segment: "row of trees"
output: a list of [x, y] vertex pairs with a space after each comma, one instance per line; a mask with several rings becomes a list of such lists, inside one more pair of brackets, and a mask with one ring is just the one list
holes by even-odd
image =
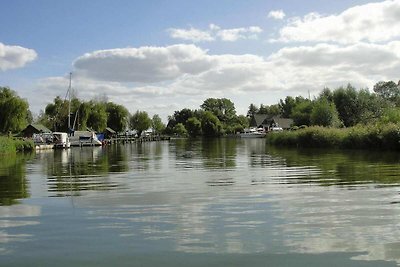
[[[78, 130], [85, 130], [89, 128], [99, 132], [104, 131], [108, 127], [118, 132], [123, 132], [128, 129], [136, 130], [139, 136], [144, 131], [152, 127], [154, 133], [163, 133], [165, 126], [157, 113], [151, 119], [146, 111], [138, 111], [131, 115], [125, 107], [105, 100], [93, 100], [86, 102], [74, 97], [71, 101], [71, 105], [70, 122], [71, 128]], [[56, 97], [53, 103], [48, 104], [43, 112], [39, 116], [38, 121], [49, 128], [54, 131], [68, 131], [68, 117], [69, 105], [68, 100], [63, 100], [59, 97]]]
[[319, 95], [312, 100], [300, 96], [296, 97], [287, 96], [284, 100], [281, 99], [278, 104], [267, 106], [261, 105], [259, 109], [253, 104], [249, 105], [248, 115], [261, 114], [279, 115], [286, 118], [292, 118], [296, 126], [306, 125], [307, 126], [316, 125], [328, 127], [350, 127], [359, 124], [367, 124], [379, 120], [389, 120], [394, 121], [400, 118], [400, 89], [398, 85], [392, 81], [380, 82], [375, 85], [372, 93], [367, 89], [362, 89], [358, 90], [349, 84], [349, 85], [332, 90], [328, 88], [323, 89]]
[[[79, 130], [83, 130], [89, 127], [97, 131], [103, 131], [107, 126], [118, 132], [122, 132], [128, 129], [136, 130], [139, 135], [145, 130], [152, 128], [155, 133], [177, 134], [183, 136], [219, 136], [225, 134], [235, 133], [249, 126], [248, 118], [255, 114], [279, 115], [286, 118], [292, 118], [295, 125], [317, 125], [329, 127], [349, 127], [359, 124], [365, 124], [378, 120], [400, 122], [400, 87], [392, 81], [376, 83], [371, 93], [368, 89], [358, 90], [350, 85], [332, 90], [328, 88], [323, 89], [319, 95], [312, 100], [299, 96], [295, 97], [289, 96], [274, 105], [262, 105], [258, 107], [253, 104], [250, 105], [246, 116], [236, 114], [235, 106], [233, 102], [225, 98], [207, 98], [198, 109], [193, 110], [186, 108], [176, 111], [169, 117], [167, 127], [163, 124], [161, 118], [156, 114], [151, 119], [145, 111], [138, 111], [131, 115], [125, 107], [106, 100], [99, 100], [83, 101], [74, 96], [71, 101], [70, 123], [72, 128]], [[19, 97], [14, 91], [6, 87], [0, 87], [0, 133], [18, 132], [32, 122], [32, 117], [27, 101]], [[54, 131], [68, 131], [69, 101], [56, 96], [53, 103], [48, 104], [36, 120]]]
[[236, 115], [236, 110], [233, 102], [225, 98], [207, 98], [200, 107], [200, 109], [194, 110], [186, 108], [179, 111], [175, 111], [173, 115], [168, 117], [168, 123], [165, 132], [168, 134], [176, 134], [182, 136], [189, 136], [194, 137], [202, 135], [208, 137], [234, 133], [243, 130], [243, 128], [248, 127], [249, 121], [244, 115]]

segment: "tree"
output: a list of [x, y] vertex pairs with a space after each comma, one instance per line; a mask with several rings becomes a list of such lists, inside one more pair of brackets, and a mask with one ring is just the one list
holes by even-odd
[[236, 116], [236, 112], [234, 104], [231, 100], [224, 98], [219, 99], [215, 98], [207, 98], [200, 107], [205, 111], [208, 111], [215, 115], [220, 121], [221, 122], [227, 122], [231, 120]]
[[188, 134], [186, 129], [184, 125], [181, 123], [177, 123], [174, 128], [174, 133], [175, 133], [179, 136], [185, 137]]
[[374, 85], [373, 89], [375, 93], [384, 99], [389, 101], [393, 103], [397, 106], [400, 104], [400, 89], [398, 85], [394, 82], [393, 81], [389, 81], [385, 82], [386, 81], [381, 81]]
[[292, 114], [292, 111], [296, 104], [296, 102], [294, 98], [290, 96], [287, 96], [284, 101], [281, 98], [279, 105], [281, 111], [284, 118], [290, 118]]
[[104, 130], [107, 126], [107, 115], [105, 103], [101, 102], [92, 102], [91, 100], [91, 106], [92, 106], [88, 116], [86, 124], [89, 127], [96, 131], [100, 132]]
[[357, 97], [358, 95], [356, 89], [349, 84], [346, 88], [341, 87], [337, 89], [333, 92], [333, 97], [335, 105], [339, 114], [340, 119], [346, 127], [353, 126], [360, 122], [359, 115], [360, 110], [359, 110]]
[[151, 120], [148, 115], [147, 112], [143, 111], [136, 111], [136, 113], [131, 116], [130, 119], [130, 125], [131, 129], [136, 130], [139, 137], [140, 135], [141, 137], [142, 132], [150, 128], [151, 126]]
[[27, 125], [28, 121], [27, 120], [29, 112], [29, 106], [26, 100], [22, 99], [17, 96], [16, 92], [7, 87], [0, 87], [0, 133], [17, 132], [23, 129]]
[[209, 111], [205, 111], [203, 115], [202, 122], [201, 121], [203, 135], [210, 137], [219, 136], [223, 133], [222, 126], [222, 125], [218, 118], [214, 114]]
[[201, 123], [196, 117], [192, 117], [188, 119], [186, 123], [186, 128], [189, 135], [189, 136], [194, 137], [201, 135], [202, 132]]
[[328, 101], [328, 99], [324, 97], [321, 98], [317, 100], [316, 100], [314, 104], [312, 109], [310, 118], [312, 126], [313, 125], [317, 125], [326, 127], [331, 126], [339, 126], [339, 120], [338, 113], [334, 104], [334, 103]]
[[250, 117], [251, 117], [258, 113], [259, 110], [258, 109], [254, 104], [250, 104], [250, 106], [248, 108], [247, 116]]
[[311, 113], [313, 108], [313, 104], [310, 100], [306, 100], [296, 105], [293, 110], [292, 114], [292, 118], [294, 122], [295, 125], [299, 126], [303, 125], [307, 125], [307, 126], [311, 125]]
[[107, 121], [107, 126], [118, 132], [122, 132], [126, 129], [129, 113], [127, 109], [124, 106], [115, 104], [111, 102], [106, 103]]
[[165, 128], [165, 126], [158, 114], [155, 114], [152, 119], [152, 125], [153, 133], [155, 134], [159, 134], [163, 132]]

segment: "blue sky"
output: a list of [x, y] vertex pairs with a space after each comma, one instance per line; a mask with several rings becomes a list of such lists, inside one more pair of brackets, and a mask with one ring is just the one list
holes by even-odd
[[250, 104], [273, 104], [288, 95], [316, 95], [325, 87], [335, 88], [350, 83], [358, 87], [369, 87], [381, 80], [398, 80], [400, 71], [400, 0], [375, 1], [294, 1], [236, 1], [232, 0], [206, 1], [51, 1], [15, 0], [3, 1], [0, 19], [0, 86], [9, 86], [29, 102], [32, 110], [36, 114], [58, 95], [64, 96], [68, 85], [68, 73], [73, 71], [73, 88], [78, 97], [88, 100], [106, 96], [109, 100], [127, 107], [130, 111], [145, 110], [151, 114], [160, 114], [164, 120], [175, 111], [185, 107], [196, 108], [208, 97], [226, 97], [234, 102], [239, 114], [244, 114]]

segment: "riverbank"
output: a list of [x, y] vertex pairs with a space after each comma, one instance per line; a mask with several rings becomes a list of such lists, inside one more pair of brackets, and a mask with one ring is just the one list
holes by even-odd
[[317, 148], [331, 148], [354, 149], [394, 150], [396, 151], [400, 151], [400, 124], [389, 123], [387, 124], [377, 124], [365, 126], [358, 126], [346, 128], [329, 128], [316, 126], [297, 130], [295, 131], [273, 132], [267, 135], [267, 143], [274, 145]]
[[0, 154], [14, 154], [18, 152], [24, 152], [33, 151], [35, 147], [33, 141], [29, 140], [25, 140], [12, 138], [3, 136], [0, 136]]

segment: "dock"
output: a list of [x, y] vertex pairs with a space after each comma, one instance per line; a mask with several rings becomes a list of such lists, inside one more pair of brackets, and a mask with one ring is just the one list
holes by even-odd
[[139, 143], [157, 141], [166, 141], [170, 140], [170, 137], [168, 136], [155, 136], [157, 135], [151, 136], [138, 137], [130, 136], [125, 136], [121, 135], [119, 136], [113, 137], [109, 139], [105, 139], [105, 141], [107, 144], [126, 143]]

